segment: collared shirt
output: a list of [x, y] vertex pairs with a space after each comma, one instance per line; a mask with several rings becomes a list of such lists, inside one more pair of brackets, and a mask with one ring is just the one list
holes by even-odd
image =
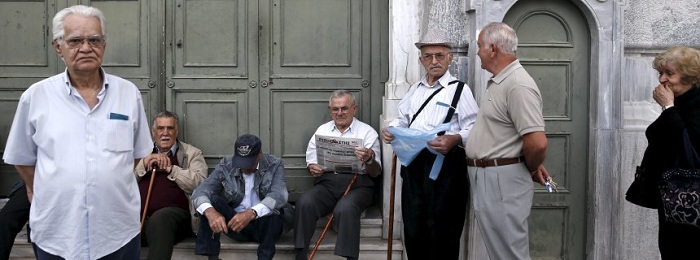
[[474, 127], [467, 142], [466, 153], [468, 158], [480, 159], [513, 158], [521, 156], [523, 143], [522, 136], [528, 133], [538, 131], [544, 131], [545, 124], [542, 114], [542, 98], [535, 82], [519, 62], [519, 60], [515, 60], [490, 80], [481, 102], [481, 109]]
[[[427, 83], [427, 75], [422, 77], [421, 81], [412, 86], [410, 90], [398, 104], [398, 117], [388, 124], [389, 126], [400, 127], [408, 127], [411, 119], [428, 97], [440, 88], [446, 88], [434, 96], [416, 118], [409, 128], [422, 130], [424, 132], [429, 132], [437, 126], [443, 123], [450, 107], [438, 105], [437, 102], [451, 105], [458, 83], [448, 85], [450, 81], [457, 80], [448, 71], [432, 86]], [[454, 114], [451, 120], [452, 124], [450, 130], [445, 134], [460, 134], [462, 139], [462, 144], [466, 144], [466, 140], [473, 125], [476, 119], [476, 115], [479, 108], [469, 87], [465, 84]]]
[[[169, 150], [170, 154], [173, 155], [177, 154], [177, 151], [179, 147], [178, 148], [178, 143], [177, 140]], [[156, 151], [158, 151], [157, 146], [156, 147]]]
[[20, 98], [3, 157], [5, 164], [35, 166], [33, 200], [30, 213], [31, 237], [44, 251], [68, 259], [97, 259], [117, 250], [139, 234], [140, 195], [133, 173], [134, 159], [144, 157], [152, 151], [152, 142], [140, 92], [133, 83], [101, 71], [104, 78], [97, 105], [91, 109], [72, 85], [66, 72], [51, 77], [34, 84], [25, 91]]
[[[316, 131], [309, 141], [306, 152], [306, 160], [307, 166], [311, 164], [317, 164], [317, 154], [315, 138], [316, 135], [321, 135], [335, 137], [357, 138], [362, 140], [364, 148], [371, 148], [374, 153], [374, 163], [381, 165], [379, 158], [380, 152], [380, 147], [377, 132], [372, 127], [365, 123], [353, 118], [349, 127], [342, 133], [335, 125], [334, 121], [330, 121], [318, 127]], [[365, 169], [363, 169], [361, 173], [365, 173]]]

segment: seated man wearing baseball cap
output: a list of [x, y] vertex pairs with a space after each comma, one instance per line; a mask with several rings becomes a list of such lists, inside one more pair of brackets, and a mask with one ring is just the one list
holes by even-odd
[[236, 140], [233, 156], [223, 158], [212, 173], [195, 190], [192, 196], [192, 202], [198, 213], [202, 216], [196, 242], [195, 254], [200, 255], [207, 255], [211, 259], [217, 259], [220, 252], [220, 234], [224, 233], [231, 238], [241, 241], [253, 241], [259, 243], [257, 253], [259, 259], [273, 259], [275, 252], [275, 243], [284, 231], [289, 230], [293, 216], [292, 208], [287, 201], [288, 197], [283, 162], [275, 156], [262, 152], [260, 139], [253, 135], [247, 134], [241, 136]]

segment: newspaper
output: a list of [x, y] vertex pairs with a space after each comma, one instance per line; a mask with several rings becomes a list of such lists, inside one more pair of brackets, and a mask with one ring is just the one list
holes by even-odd
[[326, 171], [332, 171], [340, 173], [359, 173], [362, 168], [362, 162], [358, 160], [354, 153], [356, 147], [363, 147], [363, 143], [361, 139], [357, 138], [351, 138], [335, 137], [319, 135], [315, 135], [316, 148], [317, 154], [317, 163]]

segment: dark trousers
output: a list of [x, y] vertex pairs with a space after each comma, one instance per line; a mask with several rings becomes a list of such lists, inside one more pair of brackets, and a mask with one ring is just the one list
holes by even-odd
[[315, 185], [300, 196], [295, 205], [294, 233], [297, 252], [297, 259], [306, 259], [312, 237], [316, 229], [316, 220], [333, 212], [335, 226], [338, 233], [334, 254], [342, 257], [358, 259], [359, 254], [359, 245], [361, 224], [360, 219], [362, 212], [372, 203], [373, 181], [368, 175], [359, 175], [350, 192], [343, 198], [344, 193], [354, 174], [343, 174], [325, 173], [316, 179]]
[[[98, 259], [103, 260], [135, 260], [140, 259], [140, 235], [138, 235], [125, 245], [120, 248], [116, 251], [101, 258]], [[33, 245], [37, 260], [63, 260], [64, 258], [43, 251], [40, 247], [35, 244]]]
[[[281, 215], [273, 214], [256, 219], [250, 222], [244, 229], [237, 233], [229, 228], [226, 235], [233, 239], [244, 242], [251, 241], [259, 243], [257, 254], [259, 260], [263, 259], [268, 260], [273, 259], [276, 250], [275, 245], [282, 233], [283, 219]], [[220, 233], [213, 234], [206, 216], [201, 216], [201, 220], [199, 229], [196, 240], [195, 254], [200, 255], [205, 255], [218, 256], [220, 252]], [[231, 220], [236, 213], [233, 206], [229, 205], [217, 196], [211, 197], [211, 202], [214, 208], [223, 215], [227, 223]]]
[[404, 235], [405, 247], [408, 259], [458, 259], [461, 233], [465, 222], [469, 190], [465, 154], [463, 148], [455, 147], [446, 156], [438, 178], [434, 181], [428, 178], [436, 156], [425, 149], [416, 157], [408, 167], [402, 167], [401, 176], [403, 180], [402, 189], [402, 213], [404, 224]]
[[674, 223], [665, 221], [663, 210], [663, 208], [658, 210], [659, 222], [659, 230], [658, 241], [661, 258], [665, 260], [686, 259], [690, 259], [695, 253], [694, 251], [696, 246], [700, 245], [700, 228], [690, 225]]
[[30, 204], [27, 197], [26, 186], [20, 182], [14, 186], [4, 207], [0, 211], [0, 242], [0, 259], [8, 259], [12, 249], [16, 236], [27, 222], [29, 218]]
[[157, 210], [148, 218], [144, 224], [142, 235], [142, 244], [148, 246], [148, 260], [171, 260], [174, 245], [188, 237], [193, 236], [191, 222], [190, 210], [177, 207], [166, 207]]

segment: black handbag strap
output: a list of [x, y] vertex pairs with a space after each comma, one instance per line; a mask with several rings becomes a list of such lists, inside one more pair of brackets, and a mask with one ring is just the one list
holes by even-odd
[[690, 141], [689, 135], [687, 129], [684, 129], [683, 134], [684, 144], [684, 148], [687, 162], [691, 168], [692, 169], [696, 169], [695, 165], [697, 164], [695, 163], [700, 163], [700, 157], [697, 153], [692, 144]]
[[[447, 85], [458, 83], [458, 85], [454, 95], [450, 106], [448, 110], [448, 112], [443, 122], [443, 123], [447, 123], [451, 121], [451, 119], [455, 112], [456, 108], [458, 102], [464, 87], [465, 83], [457, 80], [451, 82]], [[441, 131], [436, 135], [440, 136], [445, 134], [445, 131]]]
[[445, 88], [441, 87], [440, 88], [433, 92], [424, 102], [418, 110], [413, 116], [411, 120], [408, 125], [409, 128], [411, 125], [420, 113], [425, 107], [431, 99], [443, 89]]

